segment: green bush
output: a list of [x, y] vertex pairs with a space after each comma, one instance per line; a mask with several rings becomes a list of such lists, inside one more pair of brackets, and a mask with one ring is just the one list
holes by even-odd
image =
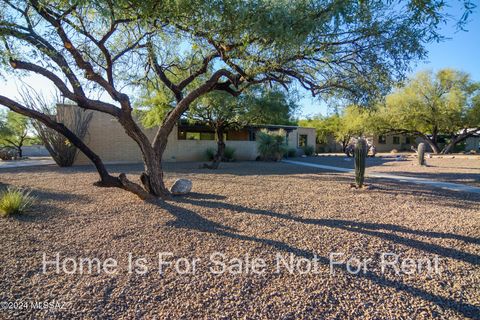
[[13, 214], [17, 214], [25, 212], [29, 208], [31, 207], [35, 199], [34, 197], [30, 195], [30, 191], [27, 191], [16, 188], [10, 187], [0, 193], [0, 214], [3, 218]]
[[270, 132], [264, 129], [257, 133], [257, 145], [261, 160], [270, 161], [279, 161], [288, 150], [285, 141], [286, 134], [284, 130], [280, 130], [276, 132]]
[[214, 156], [216, 152], [214, 148], [208, 148], [207, 150], [206, 148], [205, 154], [207, 161], [213, 161]]
[[304, 153], [306, 156], [310, 156], [314, 154], [314, 147], [309, 145], [307, 145], [302, 148], [304, 152]]
[[224, 152], [224, 157], [223, 161], [233, 161], [234, 159], [235, 149], [231, 147], [227, 146], [226, 145]]
[[[235, 160], [234, 159], [235, 149], [231, 147], [227, 146], [226, 146], [224, 151], [224, 155], [222, 161], [227, 161], [227, 162]], [[205, 152], [205, 155], [208, 161], [213, 161], [213, 159], [216, 153], [216, 149], [212, 148], [208, 148]]]
[[297, 155], [297, 149], [295, 148], [289, 148], [287, 152], [286, 151], [286, 156], [289, 157], [296, 157]]

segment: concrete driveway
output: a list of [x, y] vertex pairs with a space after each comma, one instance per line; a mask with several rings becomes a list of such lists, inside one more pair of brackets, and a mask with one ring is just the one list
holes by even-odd
[[31, 158], [24, 160], [16, 160], [6, 161], [0, 160], [0, 169], [13, 168], [26, 167], [37, 166], [50, 165], [55, 164], [55, 163], [51, 157], [31, 157]]

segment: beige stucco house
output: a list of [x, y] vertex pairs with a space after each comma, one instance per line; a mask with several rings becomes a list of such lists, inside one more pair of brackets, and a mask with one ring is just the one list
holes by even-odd
[[[105, 163], [138, 163], [142, 161], [141, 152], [137, 145], [125, 132], [122, 126], [110, 115], [94, 111], [87, 112], [93, 112], [84, 141]], [[316, 135], [315, 129], [295, 126], [267, 125], [251, 125], [236, 131], [226, 131], [226, 145], [235, 149], [235, 160], [255, 160], [258, 156], [255, 133], [264, 128], [272, 131], [283, 129], [287, 132], [286, 142], [290, 148], [298, 148], [300, 153], [304, 145], [315, 147]], [[206, 149], [211, 148], [216, 148], [217, 143], [214, 139], [214, 132], [206, 126], [198, 125], [192, 125], [185, 123], [179, 123], [170, 134], [164, 155], [162, 160], [171, 162], [180, 161], [204, 161], [206, 157]], [[90, 164], [89, 160], [84, 154], [78, 152], [74, 165]], [[145, 134], [152, 140], [156, 132], [156, 128], [144, 129]], [[76, 108], [76, 106], [62, 105], [58, 108]]]

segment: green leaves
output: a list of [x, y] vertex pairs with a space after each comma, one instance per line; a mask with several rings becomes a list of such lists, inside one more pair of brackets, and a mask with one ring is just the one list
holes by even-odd
[[[396, 90], [393, 94], [387, 96], [385, 104], [379, 108], [379, 118], [385, 125], [385, 129], [393, 129], [410, 132], [419, 132], [425, 134], [432, 134], [437, 131], [446, 134], [454, 134], [464, 127], [475, 126], [476, 109], [475, 99], [471, 98], [475, 93], [474, 86], [467, 74], [451, 69], [444, 69], [434, 74], [430, 72], [421, 72], [407, 82], [405, 86]], [[480, 126], [480, 120], [476, 125]]]
[[5, 115], [0, 114], [0, 147], [5, 146], [14, 147], [21, 146], [26, 138], [27, 138], [29, 126], [29, 122], [28, 118], [12, 111], [8, 111]]
[[373, 130], [372, 128], [371, 121], [370, 111], [357, 105], [349, 105], [343, 110], [341, 114], [336, 114], [326, 117], [317, 117], [313, 119], [299, 121], [299, 126], [314, 127], [317, 133], [317, 142], [321, 144], [324, 143], [328, 143], [328, 139], [332, 137], [341, 142], [347, 142], [351, 137], [360, 136]]

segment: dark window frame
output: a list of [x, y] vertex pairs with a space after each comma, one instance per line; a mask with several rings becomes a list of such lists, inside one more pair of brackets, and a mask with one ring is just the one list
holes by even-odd
[[298, 145], [298, 147], [303, 148], [301, 147], [306, 147], [308, 144], [308, 135], [306, 134], [299, 134]]

